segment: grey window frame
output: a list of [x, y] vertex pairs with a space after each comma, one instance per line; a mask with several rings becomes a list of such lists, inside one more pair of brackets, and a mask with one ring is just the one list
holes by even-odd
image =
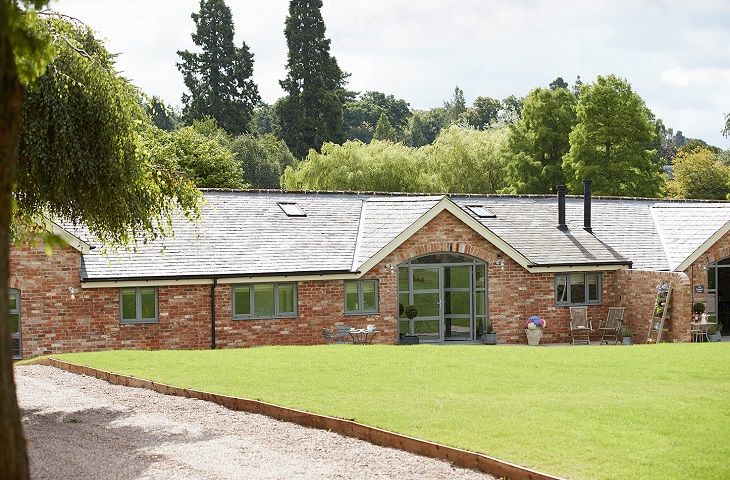
[[[267, 319], [290, 318], [296, 318], [298, 315], [298, 282], [263, 282], [261, 283], [247, 283], [233, 284], [231, 287], [231, 311], [233, 320], [250, 320]], [[273, 285], [274, 289], [274, 315], [270, 316], [266, 315], [262, 316], [258, 316], [254, 315], [255, 310], [254, 295], [254, 285]], [[289, 285], [293, 286], [293, 312], [279, 313], [279, 287], [282, 285]], [[249, 296], [250, 314], [237, 314], [235, 310], [235, 289], [238, 287], [245, 287], [249, 287]]]
[[[379, 314], [379, 279], [361, 279], [359, 280], [347, 280], [343, 282], [344, 311], [346, 316], [355, 315], [362, 315]], [[375, 282], [375, 309], [364, 309], [364, 294], [363, 283], [366, 282]], [[357, 283], [358, 303], [359, 308], [356, 310], [347, 310], [347, 300], [346, 287], [348, 283]]]
[[287, 217], [306, 217], [307, 215], [298, 203], [294, 202], [278, 202], [278, 205]]
[[[18, 330], [17, 335], [19, 346], [19, 351], [18, 355], [13, 355], [12, 358], [15, 359], [22, 359], [22, 325], [21, 302], [21, 293], [19, 289], [9, 288], [8, 291], [9, 296], [14, 294], [16, 297], [16, 309], [9, 309], [9, 315], [16, 314], [18, 315]], [[13, 334], [11, 331], [11, 338]]]
[[[124, 287], [119, 289], [119, 312], [120, 324], [124, 325], [145, 324], [154, 324], [159, 323], [159, 293], [157, 287]], [[141, 290], [154, 290], [155, 309], [155, 318], [143, 318], [142, 314]], [[136, 314], [134, 320], [123, 318], [123, 292], [135, 290], [135, 302]]]
[[[602, 304], [602, 295], [603, 271], [592, 271], [590, 272], [574, 272], [556, 273], [554, 280], [554, 298], [556, 306], [573, 306], [594, 305], [598, 305]], [[571, 289], [570, 280], [571, 274], [579, 273], [583, 274], [584, 290], [585, 288], [584, 297], [586, 300], [584, 302], [574, 303], [571, 300]], [[597, 276], [597, 288], [598, 298], [595, 300], [589, 300], [589, 284], [588, 280], [589, 276]], [[558, 298], [558, 283], [560, 278], [565, 278], [566, 294], [566, 301], [560, 301]]]

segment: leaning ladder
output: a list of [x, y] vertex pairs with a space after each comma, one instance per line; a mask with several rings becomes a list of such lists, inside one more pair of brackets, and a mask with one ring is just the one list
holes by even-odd
[[657, 293], [648, 335], [648, 341], [651, 342], [652, 340], [658, 343], [660, 342], [665, 322], [667, 320], [672, 291], [672, 285], [670, 283], [666, 292], [661, 292]]

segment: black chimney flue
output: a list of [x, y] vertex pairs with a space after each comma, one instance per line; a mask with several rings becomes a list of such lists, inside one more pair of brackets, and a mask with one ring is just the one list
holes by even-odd
[[587, 232], [592, 233], [591, 218], [591, 200], [592, 180], [588, 179], [583, 179], [584, 189], [584, 228]]
[[556, 188], [558, 199], [558, 229], [563, 230], [567, 230], [566, 220], [565, 201], [566, 189], [565, 185], [557, 185]]

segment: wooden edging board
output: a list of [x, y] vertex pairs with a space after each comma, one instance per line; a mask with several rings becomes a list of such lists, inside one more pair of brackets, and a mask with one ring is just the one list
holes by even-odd
[[303, 426], [327, 430], [347, 436], [357, 438], [378, 445], [402, 450], [424, 456], [448, 461], [458, 466], [479, 471], [493, 475], [499, 478], [508, 478], [514, 480], [562, 480], [561, 478], [498, 459], [490, 456], [403, 435], [352, 421], [280, 406], [260, 401], [183, 388], [105, 371], [52, 358], [44, 358], [34, 363], [52, 366], [72, 373], [90, 376], [118, 385], [148, 389], [164, 394], [209, 401], [232, 410], [265, 415], [279, 420], [296, 423]]

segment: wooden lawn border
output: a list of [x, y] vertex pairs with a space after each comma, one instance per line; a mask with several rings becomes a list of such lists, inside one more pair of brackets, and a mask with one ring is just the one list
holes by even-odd
[[353, 421], [280, 406], [260, 401], [183, 388], [101, 370], [46, 357], [32, 363], [55, 367], [76, 374], [85, 375], [106, 381], [112, 384], [138, 388], [145, 388], [163, 394], [197, 399], [212, 402], [232, 410], [264, 415], [279, 420], [295, 423], [303, 426], [331, 431], [346, 436], [352, 437], [385, 447], [393, 448], [424, 456], [447, 461], [454, 465], [490, 474], [496, 477], [517, 480], [562, 480], [561, 478], [508, 462], [486, 455], [412, 437], [373, 427]]

